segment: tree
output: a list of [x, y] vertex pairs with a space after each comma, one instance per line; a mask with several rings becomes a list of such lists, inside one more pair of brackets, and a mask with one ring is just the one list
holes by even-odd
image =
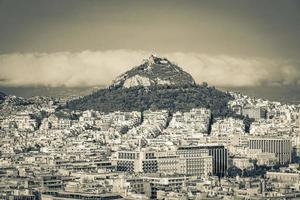
[[243, 121], [245, 128], [244, 129], [246, 133], [249, 133], [250, 131], [250, 129], [252, 121], [247, 114]]
[[239, 168], [235, 166], [231, 166], [233, 167], [228, 168], [228, 176], [231, 177], [241, 176], [243, 173], [243, 171]]
[[122, 126], [120, 132], [122, 134], [124, 134], [128, 132], [129, 130], [128, 126], [126, 125], [124, 126]]

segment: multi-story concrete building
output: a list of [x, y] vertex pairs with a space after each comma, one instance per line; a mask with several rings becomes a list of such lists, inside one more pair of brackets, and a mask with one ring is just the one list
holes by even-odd
[[179, 161], [179, 156], [175, 154], [171, 155], [159, 155], [157, 156], [158, 170], [157, 172], [160, 173], [167, 173], [171, 174], [178, 173], [178, 167], [180, 162]]
[[202, 176], [207, 176], [212, 174], [213, 163], [212, 160], [212, 156], [209, 155], [209, 149], [202, 149], [194, 151], [186, 150], [180, 150], [172, 152], [166, 152], [150, 151], [143, 149], [139, 151], [119, 151], [117, 156], [116, 163], [118, 171], [124, 171], [132, 173], [135, 172], [151, 173], [158, 172], [156, 173], [173, 174], [180, 174]]
[[[228, 164], [228, 152], [224, 145], [218, 144], [204, 144], [206, 145], [190, 146], [182, 146], [178, 147], [177, 154], [182, 155], [189, 157], [191, 157], [196, 156], [201, 154], [204, 155], [204, 151], [208, 151], [208, 156], [212, 156], [212, 172], [214, 175], [223, 176], [227, 170]], [[210, 158], [206, 158], [207, 161]]]
[[157, 191], [160, 190], [175, 190], [181, 188], [184, 184], [184, 182], [188, 179], [186, 176], [180, 175], [166, 176], [162, 176], [158, 174], [151, 174], [153, 175], [144, 176], [143, 179], [145, 183], [145, 192], [146, 196], [152, 199], [156, 199], [157, 197]]
[[30, 114], [21, 112], [15, 115], [14, 120], [15, 121], [17, 126], [19, 130], [29, 130], [33, 131], [36, 127], [37, 125], [36, 120], [32, 118]]
[[209, 155], [209, 153], [208, 149], [200, 149], [194, 148], [188, 149], [184, 147], [179, 147], [176, 153], [179, 157], [178, 162], [178, 172], [181, 174], [191, 175], [202, 176], [206, 176], [210, 174], [212, 174], [212, 156]]
[[273, 179], [280, 182], [299, 182], [300, 180], [300, 175], [299, 173], [295, 173], [279, 172], [269, 172], [269, 170], [266, 174], [266, 177], [270, 179]]
[[254, 119], [256, 121], [261, 119], [265, 119], [266, 117], [266, 113], [267, 115], [266, 109], [262, 108], [264, 107], [252, 106], [247, 106], [249, 105], [245, 106], [244, 106], [242, 110], [242, 115], [246, 117], [247, 115], [250, 118]]
[[141, 172], [148, 173], [157, 172], [158, 168], [157, 167], [157, 160], [155, 156], [155, 152], [146, 150], [143, 150], [139, 151], [119, 151], [117, 155], [117, 161], [116, 159], [117, 169], [119, 171], [134, 172], [136, 173]]
[[260, 149], [263, 151], [261, 152], [275, 153], [275, 155], [278, 159], [278, 162], [281, 164], [289, 163], [291, 160], [292, 144], [290, 139], [282, 138], [262, 137], [257, 137], [253, 138], [249, 138], [249, 148], [252, 149]]

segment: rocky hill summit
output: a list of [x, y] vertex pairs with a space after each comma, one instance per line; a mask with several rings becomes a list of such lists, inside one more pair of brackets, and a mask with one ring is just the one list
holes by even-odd
[[147, 59], [145, 59], [141, 65], [135, 67], [119, 76], [116, 80], [113, 81], [112, 87], [117, 87], [128, 88], [138, 86], [146, 87], [160, 85], [186, 86], [195, 85], [195, 82], [192, 76], [188, 73], [182, 70], [183, 69], [168, 60], [168, 59], [156, 56], [157, 55], [152, 55]]
[[180, 111], [188, 111], [196, 107], [207, 108], [211, 110], [213, 115], [219, 117], [232, 116], [232, 112], [228, 106], [228, 102], [234, 98], [229, 93], [223, 92], [213, 87], [209, 86], [205, 83], [200, 85], [196, 84], [192, 76], [167, 59], [152, 55], [140, 65], [131, 69], [120, 76], [107, 88], [98, 90], [91, 94], [78, 99], [74, 100], [68, 102], [66, 108], [73, 110], [88, 110], [92, 109], [104, 112], [125, 111], [142, 111], [150, 109], [153, 110], [167, 110], [171, 112]]

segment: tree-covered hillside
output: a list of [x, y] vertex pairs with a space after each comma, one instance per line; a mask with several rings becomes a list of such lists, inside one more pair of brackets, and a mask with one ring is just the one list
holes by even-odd
[[107, 89], [102, 89], [90, 95], [68, 102], [67, 108], [74, 110], [86, 110], [91, 109], [105, 112], [122, 111], [141, 111], [149, 109], [154, 110], [166, 109], [172, 112], [177, 111], [187, 111], [193, 108], [202, 107], [208, 108], [213, 112], [214, 117], [231, 116], [234, 114], [232, 112], [227, 106], [228, 101], [232, 100], [232, 96], [227, 93], [218, 90], [213, 87], [209, 87], [205, 84], [201, 85], [187, 86], [180, 87], [164, 85], [147, 87], [117, 88], [111, 87]]

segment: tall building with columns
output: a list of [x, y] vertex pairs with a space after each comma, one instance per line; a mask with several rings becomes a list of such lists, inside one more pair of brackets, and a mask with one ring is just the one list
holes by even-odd
[[292, 160], [291, 159], [292, 145], [291, 140], [286, 138], [266, 137], [257, 137], [253, 138], [250, 138], [249, 141], [249, 148], [252, 149], [261, 149], [263, 153], [264, 152], [275, 153], [275, 155], [278, 159], [279, 164], [283, 164], [288, 163]]

